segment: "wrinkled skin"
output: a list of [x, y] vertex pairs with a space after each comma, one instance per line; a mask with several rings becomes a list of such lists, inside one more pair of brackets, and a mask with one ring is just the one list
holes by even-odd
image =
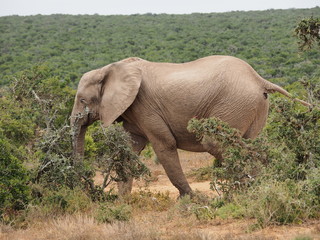
[[[123, 126], [132, 135], [134, 152], [140, 153], [149, 141], [151, 143], [158, 158], [173, 185], [178, 189], [181, 195], [188, 194], [192, 192], [180, 165], [177, 149], [199, 152], [208, 152], [221, 161], [221, 151], [213, 143], [197, 141], [194, 135], [187, 131], [187, 125], [189, 120], [194, 117], [200, 118], [217, 117], [226, 122], [232, 127], [237, 128], [245, 138], [255, 138], [264, 126], [267, 118], [269, 102], [267, 94], [276, 91], [290, 97], [289, 93], [280, 87], [265, 80], [256, 73], [250, 65], [237, 58], [225, 56], [211, 56], [191, 62], [180, 64], [150, 62], [139, 58], [129, 58], [86, 73], [80, 80], [71, 117], [71, 125], [76, 129], [74, 139], [74, 152], [79, 156], [83, 156], [84, 136], [87, 126], [99, 119], [106, 128], [115, 121], [123, 121]], [[130, 192], [132, 182], [130, 179], [121, 192], [123, 194]], [[297, 100], [306, 105], [303, 101]]]

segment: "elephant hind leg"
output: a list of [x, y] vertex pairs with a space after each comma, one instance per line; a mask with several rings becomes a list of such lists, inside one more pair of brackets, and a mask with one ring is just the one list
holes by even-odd
[[221, 165], [223, 158], [222, 153], [223, 155], [223, 148], [222, 150], [218, 143], [215, 143], [209, 140], [204, 138], [202, 141], [202, 144], [205, 150], [210, 154], [215, 157], [216, 160], [214, 164], [217, 167], [221, 167]]
[[258, 114], [255, 119], [251, 124], [250, 126], [244, 134], [243, 137], [247, 139], [255, 139], [259, 134], [265, 125], [266, 123], [268, 112], [268, 104], [265, 104], [265, 109]]
[[262, 128], [259, 127], [259, 123], [258, 125], [256, 122], [255, 120], [250, 126], [248, 130], [247, 130], [243, 136], [243, 138], [250, 139], [248, 138], [252, 139], [255, 139], [258, 135], [260, 131]]

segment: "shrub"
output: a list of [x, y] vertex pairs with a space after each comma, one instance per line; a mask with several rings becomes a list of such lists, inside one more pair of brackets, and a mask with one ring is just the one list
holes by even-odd
[[219, 217], [223, 219], [234, 218], [243, 218], [245, 215], [245, 208], [242, 206], [238, 204], [232, 202], [223, 205], [217, 208], [215, 212], [215, 216]]
[[7, 213], [9, 218], [9, 215], [17, 211], [25, 208], [30, 199], [30, 190], [27, 184], [29, 180], [29, 175], [27, 171], [23, 166], [21, 162], [17, 157], [17, 150], [12, 147], [9, 142], [4, 139], [0, 133], [0, 220], [4, 218]]
[[61, 214], [70, 213], [68, 214], [78, 213], [82, 213], [88, 211], [93, 207], [93, 203], [91, 199], [81, 188], [77, 187], [74, 189], [72, 189], [65, 187], [58, 190], [59, 191], [54, 191], [48, 190], [44, 192], [41, 200], [40, 201], [40, 205], [44, 210], [48, 211], [48, 215], [55, 215], [60, 212]]
[[286, 148], [283, 150], [292, 152], [295, 156], [295, 161], [299, 164], [304, 164], [310, 167], [319, 165], [320, 159], [319, 149], [320, 143], [320, 137], [318, 133], [320, 132], [320, 111], [318, 107], [307, 109], [300, 106], [293, 102], [282, 99], [276, 99], [272, 105], [273, 111], [269, 120], [269, 125], [266, 129], [266, 133], [270, 139], [275, 144], [280, 143], [285, 144]]
[[199, 141], [209, 141], [214, 143], [219, 146], [222, 150], [223, 161], [221, 163], [216, 161], [212, 170], [212, 180], [211, 185], [219, 194], [224, 193], [225, 197], [229, 196], [231, 197], [233, 191], [250, 185], [250, 183], [260, 172], [264, 163], [268, 161], [267, 152], [267, 145], [264, 139], [260, 138], [254, 141], [242, 138], [239, 131], [229, 127], [229, 125], [217, 118], [202, 119], [192, 119], [189, 121], [188, 128], [189, 131], [195, 133]]
[[99, 207], [96, 214], [95, 218], [96, 218], [98, 222], [105, 223], [113, 223], [116, 221], [128, 221], [131, 217], [132, 210], [130, 206], [126, 204], [115, 205], [111, 206], [110, 205], [109, 203], [101, 203]]
[[96, 163], [98, 168], [104, 176], [104, 180], [101, 188], [103, 189], [107, 186], [113, 181], [127, 181], [129, 177], [138, 178], [145, 174], [149, 174], [148, 168], [139, 160], [139, 156], [133, 152], [131, 145], [131, 138], [129, 134], [125, 131], [120, 123], [110, 125], [108, 128], [99, 127], [95, 129], [97, 130], [92, 134], [93, 139], [97, 142], [97, 146]]
[[211, 200], [206, 196], [198, 192], [195, 192], [191, 197], [187, 195], [187, 196], [182, 197], [174, 207], [173, 211], [177, 211], [178, 213], [184, 217], [192, 216], [192, 215], [196, 217], [198, 220], [203, 221], [207, 221], [213, 219], [215, 216], [215, 210], [212, 206], [212, 200]]
[[295, 33], [297, 37], [301, 40], [299, 43], [299, 48], [302, 50], [307, 49], [311, 49], [314, 44], [317, 43], [320, 47], [320, 38], [319, 34], [320, 28], [320, 18], [316, 18], [312, 17], [302, 19], [296, 27], [295, 29]]
[[236, 202], [238, 201], [239, 205], [245, 208], [245, 212], [246, 216], [256, 218], [259, 226], [264, 227], [271, 224], [277, 224], [300, 223], [307, 219], [314, 217], [319, 217], [318, 209], [319, 205], [314, 205], [317, 197], [314, 196], [310, 198], [310, 194], [306, 190], [309, 184], [305, 182], [298, 182], [288, 179], [286, 181], [282, 182], [270, 179], [263, 182], [256, 186], [251, 188], [244, 194], [238, 195], [236, 198]]
[[196, 177], [194, 178], [198, 181], [203, 181], [212, 180], [212, 176], [214, 171], [212, 166], [205, 166], [207, 167], [202, 167], [197, 169], [193, 169], [189, 175], [189, 176]]

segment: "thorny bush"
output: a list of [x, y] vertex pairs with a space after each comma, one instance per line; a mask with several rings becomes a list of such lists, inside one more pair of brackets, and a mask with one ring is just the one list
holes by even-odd
[[212, 141], [222, 149], [223, 161], [218, 164], [214, 164], [212, 171], [212, 186], [221, 196], [222, 192], [226, 196], [231, 195], [234, 190], [240, 189], [251, 184], [255, 177], [261, 172], [262, 164], [268, 162], [267, 149], [268, 144], [265, 143], [265, 139], [259, 138], [254, 141], [242, 138], [240, 132], [219, 119], [212, 117], [214, 118], [202, 119], [192, 119], [189, 121], [188, 128], [189, 131], [195, 133], [199, 141]]

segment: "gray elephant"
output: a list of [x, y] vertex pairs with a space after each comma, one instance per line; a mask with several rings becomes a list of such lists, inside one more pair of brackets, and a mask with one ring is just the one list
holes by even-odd
[[[187, 125], [189, 120], [194, 117], [201, 118], [217, 117], [224, 121], [241, 132], [244, 138], [255, 138], [265, 125], [269, 107], [268, 93], [278, 92], [291, 98], [290, 94], [282, 88], [264, 79], [247, 63], [237, 58], [228, 56], [210, 56], [194, 61], [180, 64], [151, 62], [138, 58], [128, 58], [84, 74], [79, 83], [71, 118], [71, 126], [80, 129], [75, 137], [73, 146], [76, 154], [83, 155], [84, 151], [84, 138], [87, 126], [99, 119], [106, 128], [115, 121], [122, 121], [125, 129], [131, 134], [134, 152], [140, 153], [149, 141], [151, 143], [158, 158], [173, 185], [178, 189], [181, 195], [190, 194], [192, 191], [182, 170], [178, 155], [177, 149], [198, 152], [207, 152], [220, 159], [222, 153], [213, 143], [197, 141], [195, 135], [187, 131]], [[128, 181], [126, 191], [130, 193], [132, 181]], [[309, 104], [301, 100], [294, 99], [305, 105]]]

